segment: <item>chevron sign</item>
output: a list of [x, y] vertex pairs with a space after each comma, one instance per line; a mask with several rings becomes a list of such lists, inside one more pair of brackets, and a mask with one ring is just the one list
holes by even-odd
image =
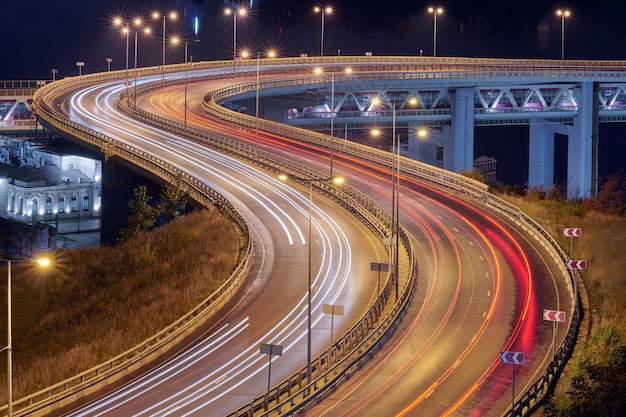
[[582, 229], [580, 228], [564, 228], [563, 231], [563, 235], [566, 237], [580, 237], [582, 234]]
[[565, 322], [566, 318], [566, 312], [553, 310], [544, 309], [543, 312], [543, 318], [545, 321], [560, 322]]
[[569, 269], [573, 269], [582, 270], [586, 269], [587, 263], [586, 265], [586, 260], [568, 260], [566, 263], [566, 267]]
[[523, 352], [505, 351], [503, 353], [502, 351], [500, 358], [502, 363], [516, 364], [520, 365], [525, 363], [525, 355]]

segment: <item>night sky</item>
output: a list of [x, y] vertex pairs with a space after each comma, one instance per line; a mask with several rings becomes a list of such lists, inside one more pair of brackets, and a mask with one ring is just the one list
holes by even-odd
[[[427, 13], [428, 6], [441, 5], [446, 11], [437, 18], [437, 56], [559, 59], [561, 52], [561, 19], [554, 14], [557, 8], [570, 9], [573, 15], [565, 20], [565, 59], [626, 59], [626, 25], [623, 17], [623, 1], [547, 1], [529, 0], [522, 2], [483, 0], [445, 0], [434, 2], [422, 0], [391, 2], [368, 0], [333, 0], [326, 2], [310, 0], [261, 0], [261, 9], [238, 22], [237, 37], [239, 48], [259, 52], [275, 47], [283, 57], [307, 53], [311, 56], [319, 55], [321, 18], [311, 10], [316, 5], [331, 5], [335, 11], [325, 18], [325, 55], [361, 55], [368, 51], [379, 55], [433, 55], [433, 16]], [[168, 36], [176, 34], [189, 42], [189, 54], [194, 60], [227, 59], [232, 57], [233, 20], [223, 15], [224, 0], [89, 0], [31, 0], [2, 2], [0, 20], [3, 42], [0, 63], [0, 80], [50, 80], [52, 68], [58, 69], [57, 78], [78, 75], [76, 61], [84, 61], [83, 73], [106, 71], [106, 58], [112, 58], [112, 69], [124, 69], [126, 37], [111, 25], [113, 17], [120, 15], [129, 19], [143, 13], [155, 33], [138, 37], [138, 66], [161, 64], [162, 21], [150, 21], [150, 13], [157, 8], [164, 12], [176, 8], [183, 18], [166, 26]], [[525, 173], [506, 174], [511, 150], [515, 153], [527, 152], [523, 131], [517, 147], [498, 139], [499, 135], [477, 135], [476, 153], [497, 156], [499, 177], [507, 183], [522, 183]], [[609, 156], [626, 154], [626, 126], [600, 126], [600, 175], [605, 176], [626, 166], [620, 159]], [[184, 48], [167, 48], [167, 63], [184, 61]], [[191, 21], [197, 15], [200, 23], [198, 35], [193, 33]], [[131, 63], [134, 44], [131, 36]]]

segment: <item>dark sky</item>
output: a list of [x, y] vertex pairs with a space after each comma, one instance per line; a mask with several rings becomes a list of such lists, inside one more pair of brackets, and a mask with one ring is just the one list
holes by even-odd
[[[190, 53], [197, 59], [222, 59], [232, 55], [233, 20], [222, 15], [224, 0], [88, 0], [26, 0], [3, 2], [0, 21], [3, 38], [0, 69], [0, 79], [50, 79], [52, 67], [59, 69], [58, 77], [78, 74], [75, 61], [85, 61], [84, 73], [106, 70], [106, 57], [113, 58], [112, 68], [119, 69], [125, 65], [125, 38], [110, 24], [114, 15], [124, 15], [129, 18], [139, 14], [147, 15], [156, 8], [167, 10], [174, 6], [181, 14], [187, 12], [187, 24], [181, 21], [167, 25], [168, 34], [179, 34], [191, 41], [194, 37], [189, 23], [196, 14], [200, 20], [199, 42], [190, 44]], [[441, 0], [445, 12], [437, 18], [437, 50], [439, 56], [553, 58], [560, 58], [561, 36], [561, 21], [554, 12], [565, 3], [573, 14], [565, 22], [566, 58], [587, 59], [622, 59], [626, 57], [626, 29], [621, 2], [567, 2], [527, 0], [522, 3], [488, 0]], [[238, 47], [260, 50], [275, 46], [284, 55], [308, 54], [317, 56], [320, 44], [321, 18], [311, 11], [315, 4], [332, 4], [335, 12], [325, 17], [325, 54], [360, 55], [367, 51], [380, 55], [432, 53], [433, 16], [426, 12], [427, 6], [438, 3], [424, 0], [392, 2], [377, 0], [331, 0], [327, 3], [315, 0], [261, 0], [261, 11], [238, 22]], [[138, 51], [140, 65], [157, 65], [161, 56], [161, 24], [151, 21], [154, 33], [148, 37], [139, 36]], [[180, 48], [167, 52], [171, 59], [182, 61], [184, 54]], [[131, 62], [134, 47], [131, 39]]]
[[[380, 0], [261, 0], [260, 10], [237, 22], [237, 47], [260, 52], [275, 47], [283, 57], [306, 53], [313, 57], [320, 52], [321, 15], [312, 12], [314, 5], [332, 4], [334, 11], [325, 18], [325, 54], [360, 55], [369, 50], [376, 55], [420, 55], [433, 55], [433, 16], [426, 11], [429, 5], [442, 5], [446, 12], [437, 18], [437, 56], [559, 59], [561, 54], [561, 20], [554, 12], [559, 8], [570, 9], [573, 15], [565, 20], [565, 59], [626, 59], [626, 28], [623, 1], [578, 1], [528, 0], [521, 2], [486, 0], [443, 0], [436, 2], [421, 0], [387, 2]], [[175, 34], [189, 41], [189, 54], [195, 60], [228, 59], [232, 58], [233, 19], [223, 15], [225, 0], [59, 0], [11, 0], [2, 2], [0, 16], [3, 44], [0, 55], [0, 80], [50, 80], [52, 67], [58, 69], [57, 78], [78, 75], [76, 61], [84, 61], [83, 73], [104, 71], [107, 67], [106, 58], [112, 58], [112, 69], [124, 69], [126, 37], [111, 25], [113, 17], [120, 15], [128, 19], [142, 13], [148, 22], [151, 11], [177, 9], [184, 18], [166, 25], [168, 36]], [[526, 133], [522, 132], [515, 145], [494, 135], [476, 138], [476, 153], [498, 157], [500, 178], [509, 183], [523, 183], [526, 174], [510, 168], [519, 155], [527, 152]], [[626, 164], [611, 156], [626, 154], [626, 126], [615, 124], [600, 125], [600, 175], [604, 176], [623, 168]], [[152, 22], [153, 34], [138, 37], [138, 66], [159, 65], [162, 60], [162, 21]], [[184, 48], [167, 48], [167, 63], [184, 61]], [[190, 24], [193, 16], [198, 16], [200, 27], [196, 38]], [[134, 40], [130, 38], [130, 61], [133, 66]]]

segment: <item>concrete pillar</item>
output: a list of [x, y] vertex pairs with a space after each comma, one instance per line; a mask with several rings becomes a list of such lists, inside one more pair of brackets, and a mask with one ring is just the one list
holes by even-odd
[[554, 182], [554, 141], [555, 125], [551, 124], [537, 123], [531, 123], [529, 126], [529, 166], [528, 183], [530, 187], [539, 186], [550, 187]]
[[451, 126], [444, 126], [443, 133], [443, 168], [457, 173], [462, 167], [470, 171], [473, 167], [474, 153], [474, 87], [463, 87], [455, 89], [452, 95], [451, 122]]
[[441, 132], [434, 129], [427, 129], [428, 134], [424, 137], [419, 137], [416, 132], [421, 128], [421, 124], [414, 122], [410, 122], [408, 126], [408, 152], [407, 156], [413, 159], [432, 165], [436, 165], [437, 161], [437, 146], [441, 146]]
[[597, 98], [594, 94], [594, 86], [593, 82], [583, 82], [574, 91], [578, 106], [578, 111], [574, 119], [573, 127], [568, 141], [568, 151], [567, 198], [589, 197], [592, 189], [592, 182], [594, 181], [593, 168], [593, 141], [592, 139], [597, 131], [597, 120], [595, 108], [597, 105]]

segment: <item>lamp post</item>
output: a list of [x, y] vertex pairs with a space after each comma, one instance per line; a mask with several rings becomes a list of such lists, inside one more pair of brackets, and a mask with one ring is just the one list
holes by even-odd
[[[340, 176], [334, 176], [323, 179], [314, 179], [296, 178], [302, 181], [307, 182], [309, 187], [309, 208], [308, 231], [308, 279], [307, 302], [308, 306], [307, 313], [307, 384], [310, 384], [312, 371], [311, 356], [312, 345], [311, 336], [311, 332], [312, 320], [311, 316], [312, 310], [312, 248], [312, 228], [313, 192], [313, 184], [317, 182], [331, 182], [337, 185], [343, 184], [344, 178]], [[287, 180], [290, 176], [282, 174], [278, 177], [283, 181]]]
[[105, 60], [105, 61], [107, 65], [107, 72], [110, 72], [111, 68], [112, 58], [108, 57]]
[[76, 65], [78, 68], [79, 72], [79, 76], [83, 75], [82, 74], [82, 67], [84, 67], [85, 63], [84, 61], [78, 61], [77, 60]]
[[163, 80], [164, 78], [165, 67], [166, 61], [166, 18], [169, 17], [171, 21], [177, 19], [177, 13], [173, 12], [161, 14], [160, 12], [156, 11], [152, 15], [153, 19], [157, 19], [162, 17], [162, 35], [163, 33], [162, 40], [162, 64]]
[[428, 10], [429, 13], [433, 14], [434, 18], [433, 35], [433, 59], [435, 62], [436, 58], [437, 35], [437, 15], [443, 13], [443, 8], [441, 7], [429, 7]]
[[[333, 177], [334, 148], [334, 118], [335, 108], [334, 104], [335, 82], [335, 72], [331, 72], [331, 102], [329, 107], [330, 111], [330, 169], [330, 176]], [[353, 69], [349, 67], [342, 71], [346, 74], [351, 74]], [[315, 71], [316, 74], [323, 74], [323, 68], [316, 68]]]
[[[12, 417], [12, 289], [12, 263], [21, 262], [31, 262], [31, 260], [22, 261], [0, 258], [0, 260], [7, 263], [7, 346], [1, 350], [7, 350], [7, 417]], [[48, 266], [51, 262], [47, 259], [39, 259], [35, 261], [42, 266]]]
[[564, 58], [564, 53], [565, 25], [565, 18], [570, 16], [571, 14], [569, 10], [564, 10], [560, 9], [556, 11], [557, 16], [561, 17], [561, 59], [563, 62]]
[[237, 16], [245, 16], [247, 12], [247, 9], [243, 7], [239, 7], [238, 9], [227, 8], [223, 11], [225, 15], [233, 15], [233, 71], [236, 72], [236, 62], [237, 40]]
[[324, 54], [324, 27], [325, 15], [328, 14], [332, 13], [332, 8], [329, 6], [325, 7], [316, 7], [315, 6], [314, 11], [321, 14], [321, 30], [320, 51], [320, 59], [321, 61]]
[[[399, 256], [398, 252], [399, 248], [399, 205], [400, 183], [400, 158], [401, 154], [400, 149], [401, 145], [399, 135], [396, 131], [396, 103], [393, 99], [391, 103], [392, 111], [392, 153], [395, 153], [392, 163], [391, 175], [392, 189], [392, 206], [391, 227], [392, 239], [395, 240], [394, 263], [396, 286], [395, 290], [396, 294], [396, 300], [399, 296]], [[417, 99], [413, 97], [406, 101], [412, 105], [417, 104]], [[374, 98], [371, 102], [376, 105], [380, 103], [380, 99]], [[380, 131], [373, 131], [372, 134], [380, 134]]]
[[52, 68], [51, 71], [52, 77], [52, 81], [55, 81], [56, 79], [56, 74], [58, 73], [58, 69], [54, 68]]
[[[137, 101], [136, 93], [138, 73], [137, 69], [138, 67], [138, 32], [140, 27], [142, 23], [140, 19], [135, 19], [134, 43], [134, 92], [133, 96], [134, 102], [134, 107], [136, 110], [136, 99]], [[142, 31], [146, 34], [150, 34], [151, 30], [148, 26]]]

